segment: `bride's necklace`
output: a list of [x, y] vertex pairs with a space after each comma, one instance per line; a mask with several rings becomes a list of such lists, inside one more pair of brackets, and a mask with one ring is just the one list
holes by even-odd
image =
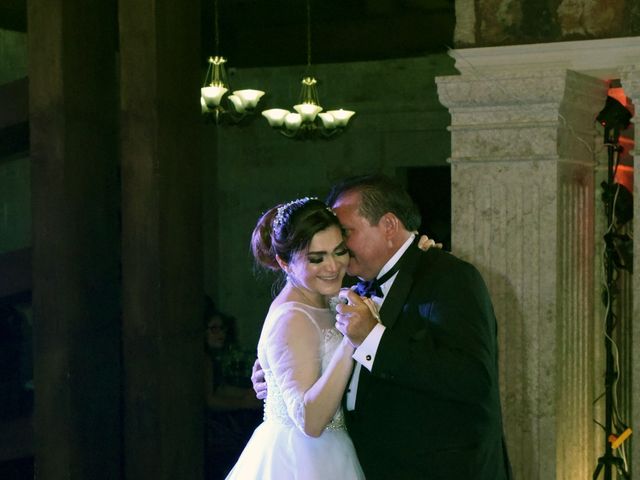
[[319, 300], [311, 297], [306, 289], [302, 287], [297, 285], [293, 280], [289, 280], [290, 285], [293, 290], [306, 300], [306, 302], [302, 302], [312, 307], [317, 308], [328, 308], [328, 304], [326, 298], [319, 294]]

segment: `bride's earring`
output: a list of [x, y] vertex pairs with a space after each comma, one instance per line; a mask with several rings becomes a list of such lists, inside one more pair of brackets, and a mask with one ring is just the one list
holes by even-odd
[[292, 286], [297, 287], [297, 284], [295, 276], [291, 273], [289, 269], [288, 268], [285, 270], [286, 278], [287, 282], [291, 284]]

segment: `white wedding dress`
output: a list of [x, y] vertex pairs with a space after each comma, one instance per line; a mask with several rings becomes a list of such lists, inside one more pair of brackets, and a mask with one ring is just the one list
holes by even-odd
[[[303, 397], [302, 384], [308, 384], [310, 378], [318, 378], [329, 363], [335, 350], [342, 340], [342, 335], [334, 328], [335, 318], [329, 309], [316, 308], [296, 302], [286, 302], [272, 309], [267, 315], [258, 345], [258, 358], [263, 369], [268, 387], [263, 423], [257, 427], [234, 467], [228, 475], [226, 480], [286, 480], [290, 479], [319, 480], [341, 480], [364, 479], [353, 445], [346, 431], [342, 407], [338, 409], [330, 422], [319, 437], [311, 437], [304, 434]], [[286, 327], [280, 321], [286, 316]]]

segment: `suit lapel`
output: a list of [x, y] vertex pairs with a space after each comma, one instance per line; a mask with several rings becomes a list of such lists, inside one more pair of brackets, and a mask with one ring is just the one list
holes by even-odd
[[399, 272], [390, 289], [379, 313], [386, 328], [392, 328], [396, 321], [399, 315], [411, 288], [413, 281], [414, 272], [417, 264], [417, 258], [421, 251], [417, 246], [417, 238], [399, 260]]

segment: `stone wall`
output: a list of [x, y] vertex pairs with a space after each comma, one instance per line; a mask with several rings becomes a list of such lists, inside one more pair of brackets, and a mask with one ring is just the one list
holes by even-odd
[[584, 39], [609, 38], [631, 36], [640, 34], [640, 3], [634, 0], [456, 0], [456, 18], [455, 43], [457, 48], [475, 46], [489, 46], [549, 42]]
[[27, 37], [25, 33], [0, 29], [0, 85], [14, 81], [25, 77], [27, 70]]
[[[22, 142], [12, 140], [6, 132], [2, 138], [7, 143], [0, 145], [0, 223], [0, 253], [29, 247], [31, 242], [30, 179], [30, 162], [27, 151], [22, 151], [19, 145]], [[26, 82], [27, 62], [27, 34], [0, 29], [0, 131], [16, 133], [15, 126], [28, 122], [27, 80]]]

